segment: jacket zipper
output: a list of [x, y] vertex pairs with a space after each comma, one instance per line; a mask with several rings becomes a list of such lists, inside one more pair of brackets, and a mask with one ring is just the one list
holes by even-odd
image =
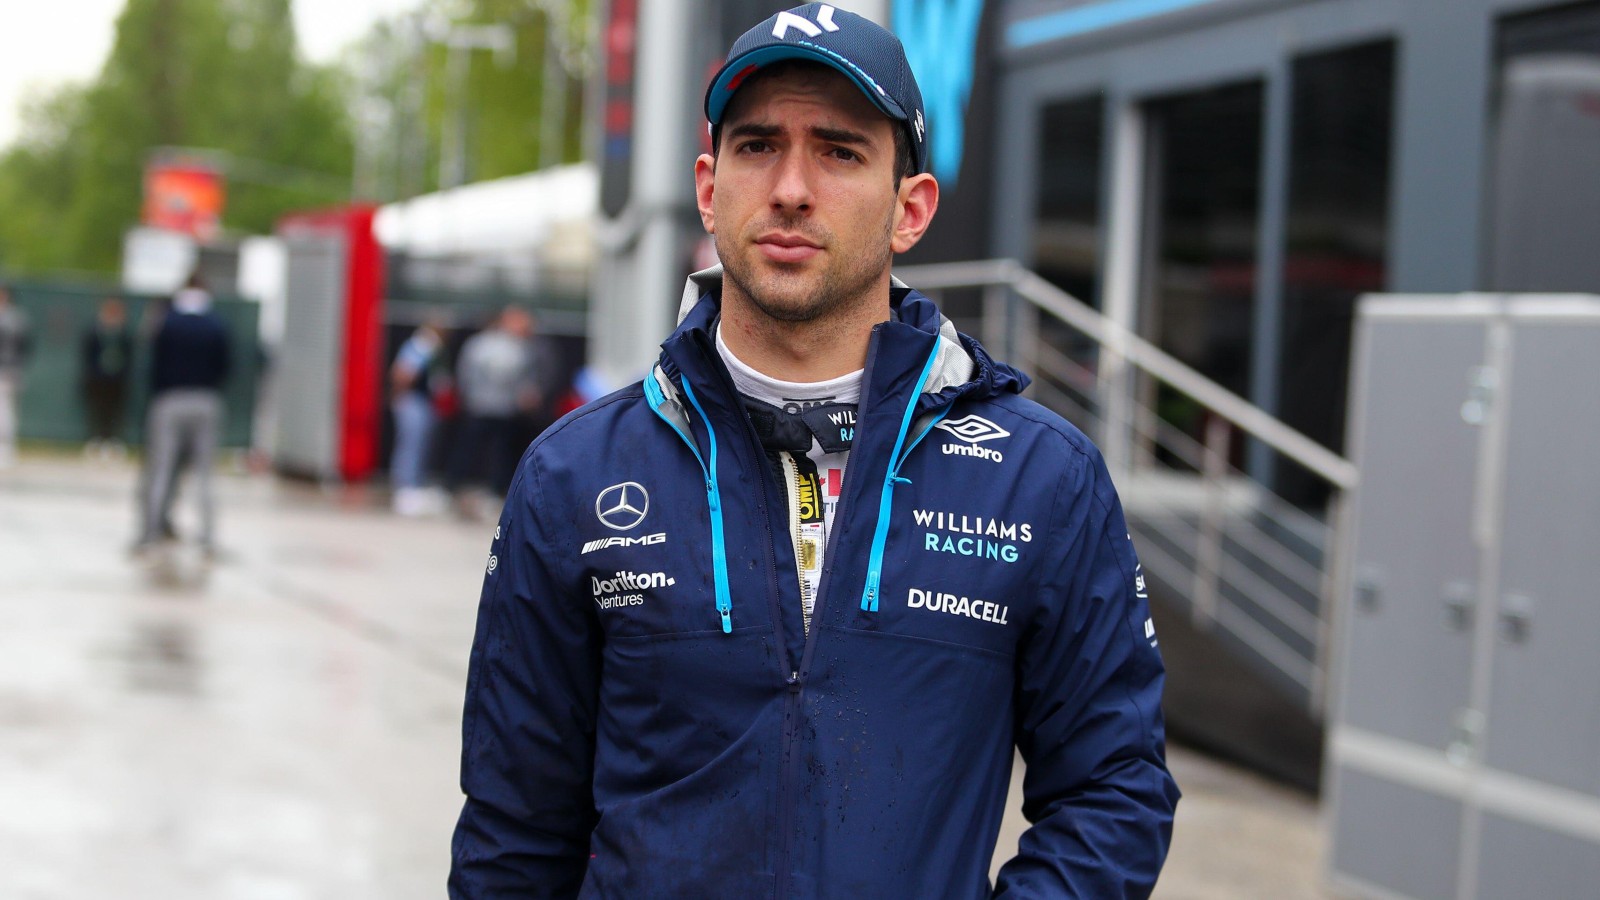
[[[768, 478], [758, 478], [766, 515], [762, 516], [767, 538], [769, 586], [774, 608], [772, 612], [780, 657], [788, 674], [785, 678], [786, 694], [781, 765], [779, 808], [780, 841], [776, 874], [775, 896], [780, 900], [787, 898], [789, 887], [790, 844], [793, 840], [793, 812], [795, 771], [799, 764], [796, 742], [798, 718], [804, 687], [804, 676], [809, 670], [820, 628], [813, 634], [808, 627], [799, 664], [795, 666], [790, 663], [778, 602], [777, 572]], [[824, 565], [812, 614], [813, 619], [821, 615], [834, 560], [835, 529], [829, 529], [824, 544]], [[858, 419], [863, 421], [882, 325], [873, 327], [872, 341], [862, 375], [862, 403]], [[720, 375], [723, 389], [732, 397], [739, 396], [714, 347], [701, 346], [701, 353], [714, 363], [709, 368]], [[841, 500], [834, 519], [837, 524], [847, 522], [846, 514], [850, 509], [850, 494], [844, 481], [853, 483], [852, 475], [861, 467], [847, 464], [840, 492]], [[753, 426], [746, 417], [745, 432], [758, 457], [763, 452]], [[912, 443], [913, 448], [928, 431], [924, 430]], [[891, 459], [886, 462], [890, 470], [897, 464]]]
[[662, 394], [653, 377], [645, 379], [645, 394], [654, 412], [674, 430], [678, 432], [700, 464], [704, 474], [712, 533], [713, 572], [717, 608], [724, 633], [731, 633], [731, 589], [729, 584], [724, 533], [724, 526], [717, 475], [717, 448], [715, 428], [696, 398], [688, 378], [683, 378], [683, 391], [692, 406], [704, 421], [709, 447], [709, 457], [703, 457], [688, 433], [680, 429], [656, 407], [661, 402]]
[[[755, 478], [759, 486], [763, 524], [766, 540], [769, 603], [780, 662], [780, 671], [786, 687], [785, 710], [780, 758], [779, 841], [775, 893], [780, 900], [788, 895], [789, 846], [793, 836], [793, 772], [798, 760], [795, 745], [796, 724], [802, 687], [799, 670], [790, 658], [782, 620], [775, 546], [775, 533], [772, 522], [772, 501], [769, 476]], [[739, 394], [715, 348], [702, 338], [697, 347], [713, 376], [718, 379], [726, 397], [737, 398]], [[765, 452], [748, 416], [743, 416], [743, 430], [754, 459], [763, 460]]]
[[804, 573], [805, 566], [802, 557], [802, 548], [804, 537], [800, 513], [800, 478], [798, 464], [794, 456], [786, 451], [779, 451], [784, 472], [787, 492], [790, 535], [796, 559], [796, 572], [800, 598], [804, 634], [809, 638], [815, 599]]
[[[783, 900], [788, 897], [789, 881], [790, 845], [793, 840], [793, 801], [795, 772], [799, 764], [796, 742], [797, 723], [804, 687], [804, 675], [808, 672], [820, 632], [820, 627], [806, 636], [799, 666], [793, 670], [788, 682], [789, 689], [785, 714], [783, 770], [780, 791], [780, 815], [781, 837], [776, 898]], [[832, 568], [837, 559], [834, 549], [838, 528], [829, 528], [824, 543], [824, 563], [811, 618], [820, 620], [823, 610]], [[860, 407], [857, 418], [859, 424], [865, 417], [865, 402], [869, 392], [876, 354], [876, 344], [881, 326], [874, 326], [872, 340], [862, 374]], [[852, 483], [852, 474], [862, 467], [853, 459], [846, 467], [840, 489], [840, 503], [835, 512], [834, 523], [842, 527], [850, 507], [847, 483]]]

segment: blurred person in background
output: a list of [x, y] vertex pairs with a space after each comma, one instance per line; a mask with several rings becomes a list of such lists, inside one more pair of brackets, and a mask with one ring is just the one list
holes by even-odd
[[231, 367], [231, 342], [227, 327], [212, 308], [212, 300], [197, 272], [175, 296], [153, 339], [151, 350], [151, 399], [145, 440], [150, 479], [144, 496], [141, 530], [135, 548], [142, 551], [163, 538], [163, 506], [176, 481], [180, 458], [186, 456], [196, 477], [200, 524], [199, 545], [208, 556], [216, 552], [216, 516], [212, 480], [213, 461], [225, 413], [222, 391]]
[[107, 457], [124, 455], [122, 435], [128, 383], [132, 367], [134, 340], [125, 305], [120, 297], [106, 297], [98, 307], [96, 318], [85, 330], [81, 344], [81, 382], [89, 429], [85, 452], [90, 455]]
[[15, 465], [17, 454], [17, 399], [21, 391], [24, 368], [31, 352], [31, 331], [26, 313], [13, 301], [8, 285], [0, 284], [0, 469]]
[[[928, 170], [922, 97], [898, 39], [868, 19], [816, 2], [775, 15], [738, 39], [704, 97], [712, 150], [694, 163], [698, 211], [725, 267], [691, 275], [675, 330], [644, 380], [584, 407], [545, 432], [525, 456], [492, 542], [482, 589], [463, 717], [461, 784], [466, 797], [452, 847], [451, 897], [1141, 898], [1150, 895], [1166, 855], [1179, 791], [1166, 768], [1161, 706], [1164, 669], [1133, 544], [1103, 457], [1071, 423], [1020, 395], [1029, 380], [959, 332], [929, 299], [891, 277], [892, 258], [919, 243], [938, 206], [939, 186]], [[1030, 824], [992, 887], [988, 881], [1016, 754], [1025, 762], [1022, 811]]]
[[562, 350], [558, 340], [542, 331], [539, 320], [530, 314], [529, 339], [531, 389], [528, 394], [529, 407], [520, 417], [522, 427], [518, 430], [513, 447], [513, 465], [524, 449], [558, 418], [564, 413], [556, 413], [567, 387], [561, 363]]
[[390, 368], [391, 408], [394, 419], [394, 444], [391, 459], [391, 478], [393, 485], [393, 509], [402, 516], [416, 516], [438, 511], [442, 507], [437, 495], [427, 487], [426, 480], [432, 440], [438, 421], [437, 400], [448, 388], [449, 373], [444, 363], [443, 321], [431, 315], [400, 347]]
[[463, 415], [449, 471], [449, 488], [463, 517], [477, 518], [479, 507], [470, 492], [474, 484], [481, 485], [498, 497], [505, 494], [521, 449], [517, 444], [521, 422], [540, 407], [539, 369], [533, 340], [535, 321], [531, 314], [515, 306], [506, 306], [491, 325], [468, 339], [462, 347], [456, 369], [456, 385]]
[[[148, 494], [152, 483], [153, 456], [150, 451], [149, 418], [149, 406], [147, 397], [143, 435], [144, 452], [140, 454], [139, 477], [134, 495], [135, 531], [144, 534]], [[179, 484], [189, 465], [189, 454], [186, 449], [180, 448], [166, 494], [162, 497], [158, 513], [159, 522], [157, 534], [158, 539], [167, 540], [177, 538], [176, 530], [172, 523], [171, 513]], [[154, 345], [155, 338], [172, 306], [172, 297], [166, 296], [153, 298], [144, 304], [136, 330], [136, 342], [147, 350]]]

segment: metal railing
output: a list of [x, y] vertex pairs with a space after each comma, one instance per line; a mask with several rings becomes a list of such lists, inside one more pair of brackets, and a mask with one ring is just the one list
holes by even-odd
[[[895, 274], [936, 299], [953, 291], [976, 291], [972, 301], [941, 304], [963, 328], [1035, 379], [1028, 393], [1081, 428], [1099, 445], [1117, 482], [1138, 551], [1148, 573], [1165, 588], [1164, 599], [1186, 609], [1197, 627], [1221, 635], [1245, 659], [1320, 716], [1325, 695], [1331, 602], [1339, 588], [1337, 550], [1344, 496], [1358, 482], [1356, 466], [1011, 260], [909, 266]], [[1273, 487], [1292, 469], [1316, 500], [1291, 502]]]

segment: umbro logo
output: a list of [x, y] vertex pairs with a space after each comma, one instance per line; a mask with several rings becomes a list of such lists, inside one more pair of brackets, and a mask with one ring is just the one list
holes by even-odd
[[1000, 451], [978, 445], [979, 443], [1009, 437], [1011, 433], [988, 419], [975, 415], [968, 415], [959, 419], [943, 421], [934, 426], [968, 443], [943, 445], [943, 452], [947, 455], [959, 455], [985, 459], [998, 463], [1003, 461], [1003, 455]]
[[642, 485], [636, 482], [625, 482], [606, 488], [597, 496], [595, 510], [600, 522], [613, 530], [626, 531], [638, 526], [647, 516], [649, 505], [648, 493]]
[[952, 434], [963, 440], [974, 443], [1002, 438], [1010, 436], [1010, 432], [1002, 428], [991, 421], [976, 415], [968, 415], [959, 419], [942, 421], [935, 426]]

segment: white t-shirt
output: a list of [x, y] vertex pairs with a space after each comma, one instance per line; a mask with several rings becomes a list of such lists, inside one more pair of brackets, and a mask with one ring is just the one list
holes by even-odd
[[[823, 567], [823, 555], [841, 491], [849, 450], [828, 452], [815, 437], [805, 457], [781, 451], [791, 535], [796, 559], [805, 627], [808, 631]], [[856, 405], [860, 398], [863, 369], [824, 382], [798, 383], [774, 379], [741, 362], [728, 348], [718, 328], [716, 346], [740, 394], [796, 415], [817, 406], [836, 404]], [[833, 425], [853, 436], [855, 421], [854, 411], [840, 411], [829, 415]]]

